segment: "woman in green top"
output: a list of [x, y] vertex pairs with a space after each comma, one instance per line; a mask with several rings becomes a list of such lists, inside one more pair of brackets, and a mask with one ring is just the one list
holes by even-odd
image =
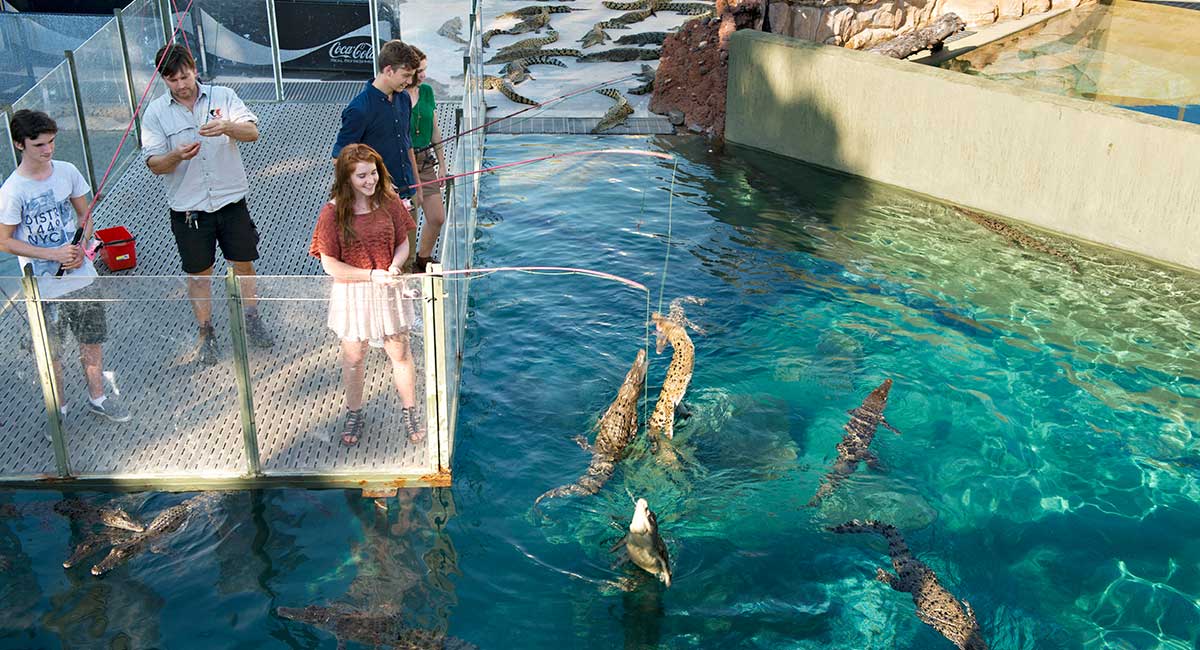
[[413, 77], [413, 83], [406, 89], [412, 105], [410, 133], [420, 183], [430, 183], [419, 188], [417, 196], [413, 197], [423, 213], [423, 223], [418, 247], [414, 247], [415, 257], [414, 272], [420, 273], [426, 271], [426, 264], [437, 261], [432, 253], [445, 219], [445, 211], [441, 189], [443, 182], [431, 183], [447, 175], [441, 140], [441, 135], [436, 116], [436, 102], [431, 86], [422, 82], [426, 79], [428, 64], [426, 55], [416, 47], [409, 45], [420, 61], [419, 67]]

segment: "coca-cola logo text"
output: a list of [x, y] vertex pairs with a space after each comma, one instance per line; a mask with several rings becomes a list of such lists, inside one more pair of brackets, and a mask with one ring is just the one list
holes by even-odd
[[336, 41], [329, 47], [329, 56], [331, 60], [338, 61], [371, 61], [373, 52], [370, 42], [362, 42], [352, 45], [348, 45], [344, 44], [340, 41]]

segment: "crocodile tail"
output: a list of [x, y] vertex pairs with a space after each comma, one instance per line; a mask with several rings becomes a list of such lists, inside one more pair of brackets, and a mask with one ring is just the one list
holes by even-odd
[[587, 472], [574, 483], [562, 486], [548, 491], [539, 496], [535, 501], [536, 507], [543, 499], [572, 495], [586, 496], [596, 494], [611, 477], [615, 471], [615, 462], [593, 460], [589, 466]]
[[900, 537], [899, 532], [893, 525], [880, 522], [876, 520], [867, 520], [863, 521], [855, 519], [838, 525], [826, 528], [831, 532], [840, 534], [853, 533], [876, 533], [885, 537], [891, 542]]
[[537, 106], [538, 102], [521, 95], [514, 90], [507, 84], [501, 84], [498, 90], [507, 98], [514, 102], [533, 106]]

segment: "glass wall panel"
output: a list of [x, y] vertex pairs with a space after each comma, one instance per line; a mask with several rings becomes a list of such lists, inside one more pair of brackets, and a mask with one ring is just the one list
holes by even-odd
[[[338, 473], [423, 472], [431, 468], [429, 444], [437, 437], [428, 430], [425, 394], [425, 368], [421, 281], [411, 277], [389, 286], [367, 283], [336, 283], [329, 277], [265, 276], [243, 281], [243, 296], [258, 295], [258, 312], [273, 341], [269, 348], [256, 340], [253, 323], [248, 324], [248, 350], [261, 463], [265, 473], [330, 472]], [[361, 355], [363, 429], [356, 445], [346, 445], [339, 436], [347, 416], [344, 346]], [[404, 406], [414, 406], [415, 423], [425, 438], [410, 440]], [[333, 327], [351, 338], [362, 336], [364, 340], [344, 345]], [[374, 340], [372, 335], [394, 334]]]
[[56, 121], [59, 130], [56, 139], [55, 159], [69, 162], [75, 165], [86, 178], [88, 168], [85, 162], [81, 135], [78, 128], [78, 117], [67, 62], [63, 60], [13, 105], [14, 110], [25, 109], [43, 111]]
[[[183, 277], [97, 277], [81, 288], [77, 280], [44, 278], [39, 283], [49, 319], [60, 334], [57, 352], [62, 364], [64, 394], [69, 405], [64, 427], [73, 473], [82, 476], [93, 475], [209, 473], [244, 474], [246, 467], [238, 395], [233, 367], [226, 296], [219, 280], [214, 283], [212, 298], [208, 303], [216, 332], [216, 364], [204, 366], [196, 354], [197, 327]], [[95, 413], [88, 402], [93, 391], [103, 387], [107, 415]]]
[[463, 59], [467, 54], [467, 42], [470, 32], [470, 0], [379, 0], [381, 21], [398, 21], [402, 28], [402, 39], [420, 48], [428, 58], [427, 82], [432, 86], [439, 101], [458, 98], [462, 96]]
[[9, 122], [7, 114], [0, 112], [0, 182], [7, 178], [15, 169], [16, 162], [15, 153], [11, 144], [11, 137], [9, 129]]
[[155, 55], [164, 42], [162, 21], [159, 14], [157, 2], [153, 0], [135, 0], [122, 11], [126, 40], [126, 45], [132, 73], [136, 106], [145, 95], [145, 102], [141, 104], [143, 113], [146, 104], [166, 91], [165, 84], [155, 76]]
[[[203, 81], [232, 87], [243, 100], [271, 100], [275, 99], [273, 63], [266, 0], [195, 0], [182, 23], [182, 33], [176, 40], [183, 43], [194, 53]], [[171, 25], [178, 24], [181, 13], [175, 13]]]
[[7, 277], [0, 277], [0, 354], [0, 361], [5, 369], [5, 381], [0, 384], [0, 427], [5, 443], [0, 446], [0, 475], [9, 476], [55, 475], [56, 469], [47, 416], [30, 334], [20, 278], [14, 276], [15, 258], [6, 256], [3, 267]]
[[113, 171], [109, 178], [110, 183], [116, 179], [126, 163], [137, 153], [136, 134], [127, 139], [118, 157], [117, 150], [125, 130], [132, 118], [129, 102], [129, 93], [124, 68], [118, 25], [115, 19], [107, 23], [75, 51], [76, 71], [92, 155], [97, 184], [103, 177], [106, 169], [112, 166]]

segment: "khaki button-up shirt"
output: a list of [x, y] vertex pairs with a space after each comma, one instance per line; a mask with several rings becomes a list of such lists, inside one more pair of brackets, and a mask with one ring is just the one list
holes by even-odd
[[257, 118], [230, 88], [200, 84], [198, 96], [191, 110], [166, 93], [151, 102], [144, 114], [142, 123], [143, 159], [165, 154], [180, 145], [201, 141], [200, 151], [193, 159], [181, 162], [171, 173], [164, 175], [169, 206], [172, 210], [212, 212], [244, 198], [248, 191], [248, 180], [236, 141], [225, 135], [210, 137], [199, 136], [198, 129], [210, 119], [227, 119], [234, 122], [257, 122]]

